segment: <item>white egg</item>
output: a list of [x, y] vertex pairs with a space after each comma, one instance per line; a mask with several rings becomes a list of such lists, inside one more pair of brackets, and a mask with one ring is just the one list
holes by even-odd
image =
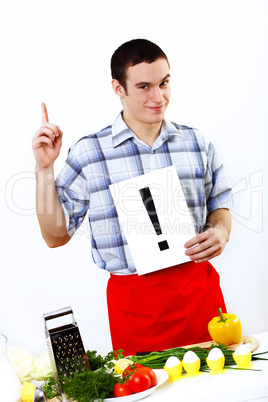
[[236, 349], [236, 350], [234, 354], [236, 355], [234, 356], [243, 355], [247, 355], [250, 351], [249, 347], [245, 344], [241, 345]]
[[223, 356], [224, 356], [222, 351], [220, 351], [222, 350], [216, 347], [213, 347], [215, 348], [211, 349], [208, 355], [208, 359], [212, 361], [216, 361], [217, 360]]
[[168, 358], [165, 364], [165, 365], [167, 368], [171, 368], [181, 363], [179, 359], [175, 356], [172, 356]]
[[191, 351], [187, 351], [184, 355], [183, 360], [184, 363], [193, 363], [199, 359], [195, 352]]

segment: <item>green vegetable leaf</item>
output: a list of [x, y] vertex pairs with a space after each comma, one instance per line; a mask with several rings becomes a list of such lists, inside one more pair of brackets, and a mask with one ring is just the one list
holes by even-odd
[[59, 392], [58, 391], [58, 387], [55, 382], [55, 380], [53, 376], [49, 377], [48, 377], [44, 384], [41, 387], [44, 391], [49, 399], [53, 399], [56, 396], [60, 396]]
[[96, 371], [91, 371], [87, 370], [83, 372], [74, 375], [72, 378], [65, 378], [64, 391], [68, 399], [72, 398], [77, 402], [86, 402], [101, 401], [106, 398], [113, 397], [113, 389], [115, 385], [118, 381], [117, 377], [113, 373], [109, 373], [103, 368]]
[[105, 356], [104, 357], [98, 354], [96, 350], [90, 351], [88, 350], [86, 353], [89, 364], [92, 371], [94, 371], [105, 366], [111, 369], [112, 368], [114, 367], [114, 360], [117, 360], [124, 357], [122, 351], [123, 353], [123, 350], [119, 350], [115, 352], [110, 352]]

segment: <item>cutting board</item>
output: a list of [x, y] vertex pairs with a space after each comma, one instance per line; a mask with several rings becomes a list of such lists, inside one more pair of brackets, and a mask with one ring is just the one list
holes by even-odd
[[[242, 336], [241, 341], [238, 343], [227, 346], [227, 349], [234, 350], [234, 352], [237, 348], [239, 346], [243, 344], [247, 344], [247, 345], [252, 353], [253, 352], [257, 350], [259, 346], [259, 342], [255, 337], [249, 336]], [[185, 348], [190, 348], [195, 347], [208, 348], [212, 345], [216, 345], [218, 344], [213, 341], [210, 341], [206, 342], [189, 345], [183, 346], [181, 347]]]

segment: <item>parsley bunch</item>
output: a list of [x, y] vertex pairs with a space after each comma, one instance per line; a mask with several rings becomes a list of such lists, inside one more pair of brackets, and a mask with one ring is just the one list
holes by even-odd
[[92, 350], [94, 351], [87, 351], [86, 354], [90, 367], [92, 371], [105, 367], [112, 368], [114, 367], [114, 362], [115, 358], [117, 360], [124, 357], [122, 353], [124, 351], [120, 350], [116, 351], [118, 352], [110, 352], [105, 356], [104, 357], [98, 354], [96, 350]]
[[56, 396], [60, 396], [60, 394], [58, 390], [58, 383], [57, 385], [53, 376], [49, 376], [51, 377], [48, 377], [44, 384], [41, 387], [44, 391], [48, 399], [52, 399]]

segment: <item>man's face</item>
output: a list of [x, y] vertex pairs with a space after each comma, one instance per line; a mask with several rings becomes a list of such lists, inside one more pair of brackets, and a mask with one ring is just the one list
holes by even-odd
[[170, 80], [169, 65], [165, 59], [161, 58], [150, 64], [144, 62], [127, 68], [126, 90], [122, 89], [123, 117], [128, 121], [135, 121], [136, 123], [157, 124], [161, 123], [164, 117], [165, 112], [169, 103], [170, 95]]

